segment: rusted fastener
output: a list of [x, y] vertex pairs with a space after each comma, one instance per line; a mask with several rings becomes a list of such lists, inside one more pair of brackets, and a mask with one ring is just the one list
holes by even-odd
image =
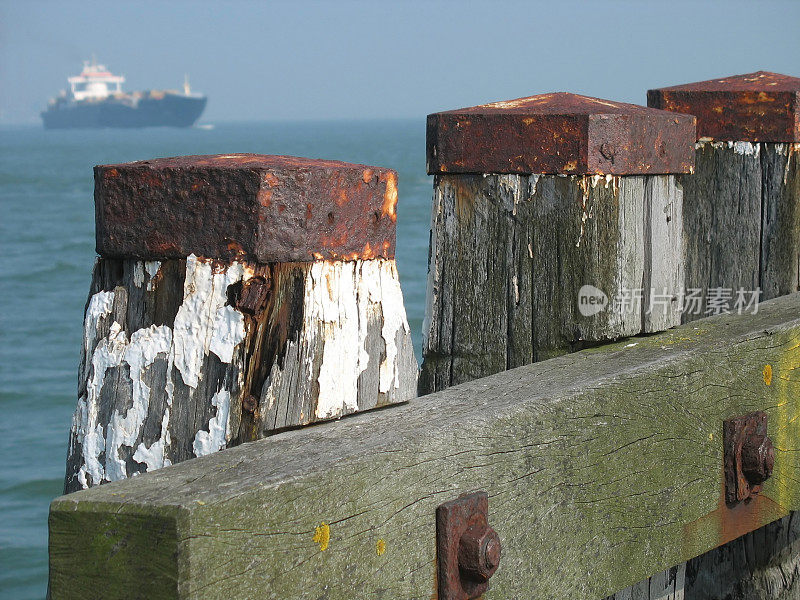
[[258, 406], [258, 399], [254, 395], [250, 394], [245, 397], [242, 401], [242, 409], [246, 412], [250, 413], [254, 413]]
[[259, 316], [266, 307], [271, 289], [271, 284], [269, 280], [261, 276], [254, 276], [247, 280], [243, 285], [236, 306], [239, 311], [252, 316]]
[[774, 464], [775, 452], [771, 439], [766, 435], [751, 434], [746, 439], [742, 449], [742, 470], [745, 477], [751, 486], [760, 486], [771, 476]]
[[772, 474], [775, 456], [774, 446], [767, 434], [767, 415], [763, 412], [759, 411], [746, 415], [726, 420], [724, 424], [725, 475], [726, 485], [726, 503], [732, 504], [750, 499], [760, 492], [763, 484]]
[[616, 155], [616, 151], [614, 147], [607, 143], [602, 143], [600, 147], [600, 152], [602, 156], [612, 163], [613, 163]]
[[460, 570], [468, 578], [478, 582], [486, 582], [494, 573], [499, 565], [501, 550], [501, 544], [498, 534], [490, 527], [472, 526], [460, 537], [458, 562]]
[[461, 496], [457, 499], [440, 505], [436, 511], [438, 575], [438, 600], [468, 600], [480, 597], [488, 588], [488, 581], [498, 568], [501, 555], [501, 544], [499, 536], [488, 524], [488, 496], [484, 491]]

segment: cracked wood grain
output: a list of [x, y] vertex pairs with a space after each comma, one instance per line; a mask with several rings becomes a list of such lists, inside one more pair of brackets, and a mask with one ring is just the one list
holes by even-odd
[[[435, 178], [426, 312], [420, 393], [427, 393], [514, 367], [556, 356], [590, 345], [641, 333], [660, 331], [680, 323], [676, 294], [683, 282], [682, 191], [674, 176], [609, 176], [489, 175], [440, 175]], [[578, 310], [579, 291], [589, 284], [606, 294], [608, 305], [594, 315], [583, 315]], [[651, 302], [650, 291], [675, 297], [675, 301]], [[635, 289], [644, 295], [640, 302], [631, 295]]]
[[[800, 316], [800, 294], [765, 302], [757, 315], [715, 317], [637, 340], [636, 348], [614, 343], [500, 373], [380, 411], [284, 433], [126, 480], [88, 489], [54, 500], [50, 515], [51, 590], [53, 598], [161, 598], [430, 598], [435, 596], [434, 507], [468, 490], [483, 489], [490, 494], [490, 521], [503, 540], [503, 558], [486, 598], [601, 598], [744, 534], [719, 502], [722, 495], [722, 420], [758, 409], [767, 411], [777, 454], [774, 474], [744, 520], [752, 529], [766, 524], [800, 507]], [[163, 522], [155, 534], [141, 527], [152, 515]], [[767, 363], [774, 374], [767, 385], [763, 372]], [[152, 553], [140, 550], [152, 539], [155, 543]]]
[[[708, 289], [720, 288], [754, 290], [761, 288], [763, 300], [800, 291], [800, 144], [735, 142], [698, 142], [695, 174], [678, 176], [684, 188], [684, 235], [687, 247], [685, 274], [685, 288], [701, 289], [705, 298]], [[696, 319], [703, 315], [685, 313], [684, 322]]]

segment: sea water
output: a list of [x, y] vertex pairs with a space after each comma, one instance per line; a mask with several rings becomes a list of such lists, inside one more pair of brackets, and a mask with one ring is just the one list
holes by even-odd
[[419, 359], [425, 290], [430, 215], [431, 181], [425, 172], [425, 119], [404, 121], [367, 121], [248, 123], [217, 124], [213, 129], [178, 129], [46, 131], [37, 126], [0, 128], [0, 597], [19, 600], [44, 598], [47, 578], [47, 519], [49, 502], [62, 492], [69, 427], [75, 405], [84, 309], [94, 261], [93, 165], [180, 155], [246, 152], [333, 159], [392, 168], [400, 173], [397, 230], [397, 262], [409, 321]]

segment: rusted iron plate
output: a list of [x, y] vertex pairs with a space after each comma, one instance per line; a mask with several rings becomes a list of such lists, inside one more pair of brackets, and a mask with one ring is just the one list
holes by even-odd
[[800, 78], [763, 71], [753, 73], [688, 84], [649, 90], [647, 94], [649, 106], [674, 112], [691, 114], [697, 117], [697, 137], [723, 141], [780, 142], [800, 142]]
[[437, 599], [442, 600], [469, 600], [481, 597], [488, 589], [488, 581], [498, 568], [501, 555], [501, 546], [499, 536], [488, 524], [488, 494], [484, 492], [474, 492], [437, 506], [436, 521], [438, 590]]
[[386, 258], [394, 257], [397, 190], [397, 176], [394, 170], [333, 161], [268, 155], [235, 154], [231, 155], [188, 156], [95, 167], [95, 189], [97, 252], [103, 257], [134, 257], [151, 260], [186, 257], [190, 254], [211, 258], [253, 260], [261, 263]]
[[764, 483], [772, 474], [775, 455], [773, 444], [767, 434], [767, 415], [762, 410], [739, 417], [724, 420], [724, 466], [726, 503], [731, 504], [748, 500], [761, 492]]
[[678, 173], [693, 172], [694, 161], [695, 119], [687, 115], [677, 115], [644, 107], [566, 93], [552, 93], [432, 114], [427, 119], [427, 154], [429, 174], [460, 173], [641, 174]]

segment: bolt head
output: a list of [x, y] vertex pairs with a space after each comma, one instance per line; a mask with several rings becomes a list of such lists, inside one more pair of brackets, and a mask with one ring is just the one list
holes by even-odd
[[258, 400], [254, 395], [249, 395], [243, 399], [242, 404], [242, 409], [246, 412], [250, 413], [254, 413], [258, 405]]
[[493, 529], [485, 525], [473, 525], [462, 535], [459, 545], [459, 567], [466, 578], [482, 583], [487, 581], [498, 568], [501, 555], [501, 545], [499, 537]]
[[742, 471], [750, 485], [757, 486], [765, 482], [771, 475], [774, 467], [775, 453], [774, 447], [769, 437], [764, 435], [753, 434], [747, 437], [742, 448]]

